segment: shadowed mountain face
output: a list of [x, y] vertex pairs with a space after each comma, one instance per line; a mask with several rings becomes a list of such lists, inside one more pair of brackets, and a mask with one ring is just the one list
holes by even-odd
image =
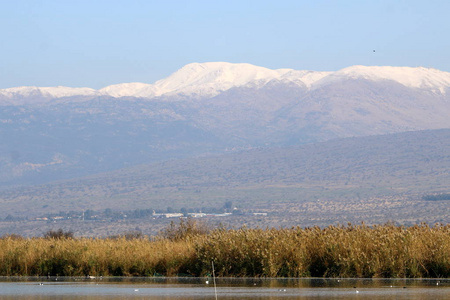
[[337, 138], [375, 135], [429, 129], [450, 128], [449, 73], [421, 68], [355, 67], [333, 73], [280, 70], [270, 70], [249, 65], [237, 65], [217, 63], [187, 66], [168, 78], [151, 85], [131, 84], [114, 86], [98, 91], [88, 89], [52, 88], [21, 88], [0, 91], [0, 186], [43, 183], [58, 179], [69, 179], [139, 164], [261, 147], [278, 147], [319, 142]]

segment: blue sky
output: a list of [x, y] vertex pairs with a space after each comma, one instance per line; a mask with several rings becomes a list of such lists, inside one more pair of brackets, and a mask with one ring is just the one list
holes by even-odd
[[125, 82], [139, 82], [152, 83], [167, 76], [188, 63], [213, 61], [244, 62], [269, 68], [290, 68], [301, 70], [331, 71], [358, 64], [365, 65], [424, 66], [450, 72], [450, 1], [359, 1], [324, 1], [320, 0], [266, 1], [145, 1], [129, 0], [125, 1], [65, 0], [54, 1], [36, 0], [0, 0], [0, 89], [19, 86], [62, 86], [101, 88], [108, 85]]

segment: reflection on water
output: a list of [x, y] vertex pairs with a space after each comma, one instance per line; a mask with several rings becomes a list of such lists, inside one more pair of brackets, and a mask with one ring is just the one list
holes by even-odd
[[[224, 299], [338, 299], [368, 299], [372, 300], [383, 299], [412, 299], [416, 300], [435, 299], [439, 300], [450, 299], [450, 279], [429, 280], [389, 279], [305, 279], [217, 278], [217, 299]], [[0, 279], [0, 299], [64, 299], [68, 300], [83, 299], [95, 300], [114, 299], [215, 299], [215, 290], [211, 279], [207, 278], [94, 278], [90, 279], [82, 278], [53, 278], [47, 279], [37, 278], [9, 277]]]

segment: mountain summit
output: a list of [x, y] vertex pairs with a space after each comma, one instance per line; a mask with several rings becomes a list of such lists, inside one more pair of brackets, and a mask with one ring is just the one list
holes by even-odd
[[273, 70], [249, 64], [243, 63], [236, 64], [224, 62], [209, 62], [205, 63], [192, 63], [183, 67], [165, 79], [160, 80], [153, 84], [144, 84], [140, 83], [122, 84], [114, 85], [103, 88], [99, 92], [118, 97], [126, 96], [151, 98], [156, 96], [180, 94], [202, 96], [215, 96], [222, 92], [235, 87], [250, 86], [260, 86], [264, 85], [272, 80], [288, 80], [295, 81], [310, 86], [312, 79], [316, 80], [329, 74], [329, 72], [296, 71], [291, 69], [283, 69]]

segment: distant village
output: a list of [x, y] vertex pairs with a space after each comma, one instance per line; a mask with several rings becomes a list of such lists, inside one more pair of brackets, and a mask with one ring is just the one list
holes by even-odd
[[[198, 211], [189, 211], [185, 209], [181, 209], [180, 211], [175, 211], [171, 208], [164, 212], [147, 209], [139, 209], [127, 211], [114, 211], [111, 209], [106, 209], [102, 211], [94, 211], [94, 210], [63, 212], [49, 214], [33, 218], [32, 221], [39, 221], [55, 223], [59, 221], [73, 220], [90, 221], [112, 222], [120, 220], [135, 219], [154, 219], [177, 218], [220, 218], [229, 217], [233, 215], [265, 216], [267, 216], [267, 212], [243, 212], [235, 207], [231, 209], [220, 209], [218, 210], [210, 209], [206, 212]], [[8, 216], [4, 221], [14, 221], [18, 219]]]

